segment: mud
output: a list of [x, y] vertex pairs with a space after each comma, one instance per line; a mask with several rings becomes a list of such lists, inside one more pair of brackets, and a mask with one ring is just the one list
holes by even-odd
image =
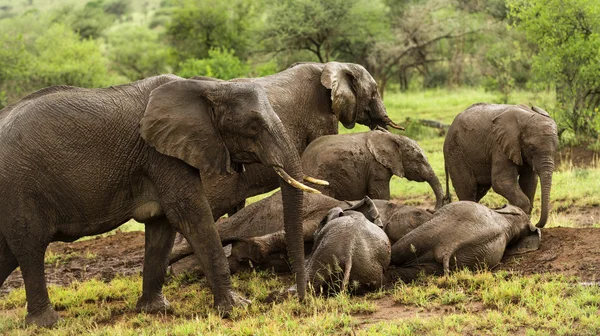
[[[74, 281], [84, 281], [94, 278], [108, 282], [118, 275], [126, 275], [141, 274], [143, 260], [144, 242], [144, 232], [118, 232], [111, 236], [70, 243], [52, 243], [47, 251], [46, 278], [49, 284], [68, 285]], [[540, 273], [553, 273], [579, 277], [581, 282], [591, 282], [600, 281], [600, 229], [596, 228], [549, 228], [542, 230], [542, 242], [539, 250], [522, 255], [504, 258], [501, 264], [495, 267], [493, 271], [504, 270], [514, 271], [524, 275]], [[4, 295], [12, 289], [23, 286], [20, 270], [16, 270], [7, 280], [0, 290], [0, 295]]]
[[[103, 237], [98, 237], [88, 240], [66, 243], [59, 242], [51, 243], [46, 253], [45, 275], [48, 284], [67, 285], [75, 281], [84, 281], [94, 278], [108, 282], [118, 275], [124, 275], [141, 274], [144, 251], [144, 233], [139, 231], [135, 232], [118, 232], [114, 235]], [[6, 293], [12, 289], [23, 285], [21, 273], [17, 268], [0, 288], [0, 295]]]

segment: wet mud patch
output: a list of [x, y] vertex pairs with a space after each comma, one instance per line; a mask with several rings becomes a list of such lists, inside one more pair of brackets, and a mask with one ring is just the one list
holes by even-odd
[[[139, 231], [131, 232], [117, 232], [116, 234], [104, 237], [98, 237], [87, 240], [68, 243], [59, 242], [51, 243], [46, 252], [45, 263], [45, 275], [48, 284], [67, 286], [76, 280], [80, 282], [92, 279], [98, 279], [108, 282], [118, 275], [126, 275], [141, 274], [144, 251], [144, 233]], [[0, 289], [0, 294], [4, 294], [12, 289], [23, 286], [21, 272], [18, 268], [9, 277]]]
[[543, 228], [540, 249], [526, 254], [503, 258], [502, 263], [496, 267], [493, 271], [502, 270], [514, 271], [520, 274], [527, 275], [541, 273], [563, 274], [567, 276], [577, 276], [584, 282], [597, 282], [600, 278], [600, 229], [596, 228]]

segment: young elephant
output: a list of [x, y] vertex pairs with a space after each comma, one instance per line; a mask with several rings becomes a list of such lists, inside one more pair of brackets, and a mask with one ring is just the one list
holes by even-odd
[[519, 208], [508, 204], [503, 208], [494, 210], [478, 203], [467, 201], [460, 201], [445, 206], [438, 210], [433, 216], [431, 220], [410, 232], [395, 243], [392, 248], [392, 264], [397, 267], [391, 271], [393, 277], [408, 281], [412, 280], [418, 273], [435, 274], [448, 273], [450, 269], [467, 267], [473, 269], [480, 267], [492, 267], [499, 263], [508, 245], [516, 252], [521, 253], [537, 249], [539, 245], [539, 230], [532, 225], [527, 214]]
[[450, 177], [459, 200], [479, 202], [491, 187], [494, 191], [503, 196], [512, 204], [519, 207], [530, 215], [539, 177], [541, 185], [541, 215], [537, 227], [544, 227], [548, 217], [554, 160], [558, 142], [556, 123], [552, 119], [545, 111], [539, 108], [522, 105], [503, 105], [478, 103], [471, 106], [457, 116], [448, 131], [444, 144], [444, 153], [447, 189], [449, 201], [448, 181]]
[[312, 142], [306, 149], [301, 158], [305, 174], [316, 174], [330, 182], [329, 186], [321, 186], [316, 189], [336, 199], [359, 200], [366, 196], [375, 199], [390, 199], [389, 181], [393, 175], [406, 178], [411, 181], [428, 182], [436, 196], [436, 209], [442, 206], [443, 192], [442, 186], [430, 165], [423, 151], [416, 142], [407, 137], [390, 133], [382, 129], [378, 129], [369, 132], [323, 136]]
[[[232, 272], [237, 271], [251, 260], [253, 265], [270, 267], [279, 259], [279, 255], [286, 251], [283, 228], [282, 203], [281, 196], [279, 192], [240, 210], [233, 216], [222, 219], [217, 223], [217, 230], [224, 245], [232, 243], [231, 250], [228, 250], [230, 267]], [[379, 218], [392, 244], [404, 235], [432, 218], [432, 214], [425, 210], [384, 200], [372, 200], [380, 214]], [[303, 205], [303, 239], [308, 246], [304, 250], [310, 251], [315, 232], [319, 226], [320, 221], [324, 218], [329, 210], [335, 207], [347, 209], [356, 204], [356, 201], [350, 202], [342, 201], [320, 194], [305, 194]], [[188, 248], [178, 248], [173, 250], [169, 260], [175, 273], [182, 271], [201, 271], [194, 257], [186, 257], [194, 252]], [[290, 270], [285, 263], [282, 270]]]
[[361, 287], [372, 288], [380, 287], [384, 282], [384, 272], [390, 262], [390, 242], [383, 230], [376, 206], [369, 197], [365, 197], [363, 200], [346, 210], [336, 207], [330, 210], [315, 233], [312, 255], [307, 262], [307, 280], [317, 289], [324, 287], [336, 290], [346, 290], [351, 283]]

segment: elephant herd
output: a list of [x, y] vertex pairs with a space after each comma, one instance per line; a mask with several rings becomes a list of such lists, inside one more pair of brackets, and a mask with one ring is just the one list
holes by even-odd
[[[308, 284], [327, 289], [355, 287], [368, 289], [401, 279], [408, 282], [420, 273], [443, 274], [457, 267], [493, 266], [505, 252], [517, 253], [537, 248], [540, 231], [531, 225], [529, 218], [539, 175], [542, 188], [541, 228], [547, 221], [554, 152], [557, 144], [556, 125], [546, 112], [536, 107], [476, 104], [459, 114], [450, 128], [444, 146], [446, 170], [461, 202], [450, 203], [448, 184], [445, 192], [422, 151], [412, 139], [387, 132], [387, 127], [403, 129], [389, 118], [372, 76], [360, 64], [330, 63], [298, 63], [272, 76], [225, 81], [204, 77], [186, 79], [171, 75], [153, 77], [124, 85], [95, 89], [58, 86], [39, 90], [0, 111], [0, 187], [5, 196], [0, 204], [0, 286], [17, 267], [21, 268], [26, 292], [28, 325], [53, 326], [60, 318], [50, 303], [44, 276], [44, 252], [51, 241], [69, 241], [110, 231], [132, 218], [146, 225], [142, 292], [135, 309], [146, 312], [166, 311], [170, 305], [161, 292], [170, 263], [173, 271], [202, 271], [213, 294], [215, 308], [226, 317], [234, 306], [248, 304], [248, 300], [232, 290], [230, 274], [253, 265], [294, 271], [296, 283], [291, 289], [302, 300]], [[390, 202], [389, 182], [392, 175], [430, 184], [436, 199], [435, 209], [430, 211]], [[493, 210], [477, 203], [491, 187], [512, 204]], [[338, 122], [350, 129], [357, 123], [370, 127], [370, 132], [338, 135]], [[279, 188], [281, 192], [245, 207], [246, 198]]]

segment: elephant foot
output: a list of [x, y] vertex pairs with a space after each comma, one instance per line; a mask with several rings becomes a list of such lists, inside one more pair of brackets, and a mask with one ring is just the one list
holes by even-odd
[[40, 312], [34, 313], [28, 313], [26, 317], [25, 321], [27, 325], [36, 325], [40, 327], [51, 327], [57, 323], [61, 319], [58, 314], [52, 307], [48, 306], [48, 307]]
[[236, 242], [232, 244], [231, 252], [231, 256], [239, 260], [249, 259], [254, 262], [259, 263], [263, 262], [269, 253], [268, 248], [264, 243], [259, 240], [253, 239], [245, 239]]
[[217, 298], [215, 298], [215, 307], [220, 315], [224, 318], [228, 318], [230, 315], [234, 307], [242, 307], [251, 304], [251, 301], [236, 293], [231, 290], [227, 296], [217, 301]]
[[150, 314], [159, 313], [169, 313], [173, 311], [169, 303], [163, 295], [155, 296], [151, 299], [141, 296], [136, 305], [136, 311], [146, 313], [152, 313]]

